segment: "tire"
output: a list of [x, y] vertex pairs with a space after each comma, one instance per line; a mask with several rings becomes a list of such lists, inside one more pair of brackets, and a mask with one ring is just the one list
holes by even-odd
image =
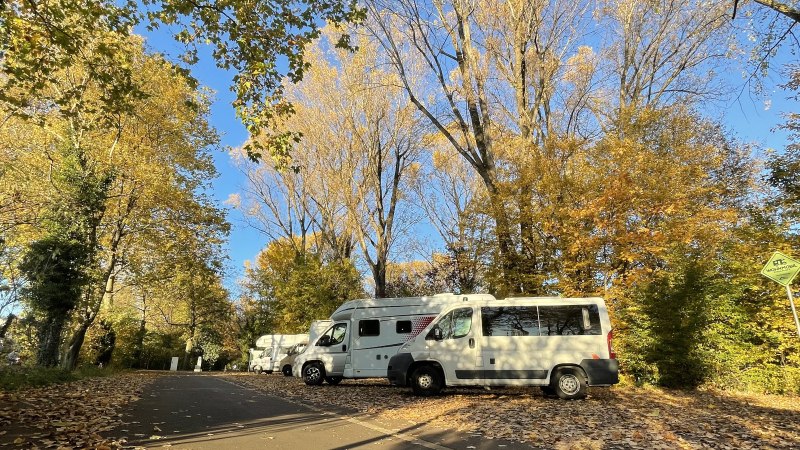
[[424, 365], [417, 368], [413, 371], [410, 379], [414, 395], [425, 396], [431, 396], [439, 394], [444, 386], [440, 372], [434, 367], [430, 365]]
[[283, 375], [288, 377], [292, 376], [292, 367], [289, 365], [285, 365], [282, 369], [282, 371]]
[[261, 374], [262, 371], [261, 366], [260, 366], [256, 365], [258, 366], [253, 366], [253, 372], [256, 374]]
[[333, 385], [337, 385], [341, 382], [343, 378], [339, 376], [328, 376], [330, 377], [325, 377], [325, 380], [328, 384]]
[[325, 378], [325, 371], [324, 367], [321, 363], [317, 362], [311, 362], [304, 366], [302, 372], [302, 376], [303, 380], [307, 385], [312, 386], [316, 386], [321, 385]]
[[551, 378], [551, 387], [555, 392], [558, 397], [565, 400], [582, 399], [586, 397], [588, 388], [585, 375], [581, 370], [571, 367], [558, 368]]

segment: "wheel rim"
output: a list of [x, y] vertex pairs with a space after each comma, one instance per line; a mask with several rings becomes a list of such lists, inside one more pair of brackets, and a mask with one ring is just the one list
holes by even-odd
[[315, 366], [311, 366], [306, 369], [306, 374], [307, 378], [311, 381], [317, 381], [321, 376], [320, 369]]
[[579, 392], [580, 388], [580, 383], [577, 377], [573, 374], [565, 374], [559, 378], [559, 387], [561, 391], [568, 395], [573, 395]]
[[433, 378], [431, 375], [427, 374], [423, 374], [417, 378], [417, 385], [421, 388], [425, 389], [429, 389], [432, 386], [433, 382]]

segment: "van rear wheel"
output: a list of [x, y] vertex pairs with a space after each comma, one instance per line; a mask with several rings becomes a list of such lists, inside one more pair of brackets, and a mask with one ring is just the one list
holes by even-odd
[[320, 385], [324, 380], [325, 376], [325, 372], [324, 367], [321, 363], [317, 362], [313, 362], [306, 365], [303, 369], [302, 374], [303, 380], [307, 385], [314, 386]]
[[291, 376], [292, 376], [292, 369], [290, 365], [285, 365], [282, 369], [282, 371], [283, 375], [288, 377]]
[[559, 398], [567, 400], [576, 399], [581, 399], [586, 397], [588, 388], [585, 376], [581, 370], [570, 367], [558, 368], [551, 379], [551, 388], [555, 390], [555, 393]]
[[419, 367], [413, 371], [411, 378], [412, 388], [415, 395], [426, 396], [431, 396], [439, 394], [443, 387], [442, 377], [437, 369], [429, 365], [425, 365]]

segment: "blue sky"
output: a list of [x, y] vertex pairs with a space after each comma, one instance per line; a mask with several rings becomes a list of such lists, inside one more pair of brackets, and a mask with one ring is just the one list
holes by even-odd
[[[225, 208], [232, 226], [227, 248], [229, 259], [225, 284], [235, 297], [237, 292], [236, 281], [242, 275], [245, 261], [254, 259], [257, 254], [267, 243], [267, 237], [246, 225], [240, 213], [224, 204], [225, 200], [232, 194], [238, 193], [245, 182], [244, 177], [232, 163], [226, 148], [241, 146], [247, 138], [247, 132], [236, 116], [231, 104], [235, 97], [229, 88], [233, 74], [218, 69], [209, 53], [200, 51], [200, 63], [192, 67], [192, 73], [201, 83], [216, 92], [211, 110], [211, 123], [221, 134], [223, 148], [213, 154], [219, 177], [214, 181], [211, 193], [220, 206]], [[786, 143], [786, 132], [774, 129], [784, 121], [780, 113], [796, 110], [796, 102], [787, 100], [787, 93], [776, 86], [781, 83], [779, 73], [775, 73], [766, 83], [767, 99], [753, 97], [745, 86], [741, 74], [729, 74], [731, 84], [743, 91], [737, 97], [721, 105], [714, 105], [711, 116], [716, 116], [727, 126], [739, 140], [756, 144], [763, 149], [771, 148], [781, 152]], [[183, 53], [184, 47], [172, 40], [169, 28], [163, 28], [151, 33], [142, 28], [136, 31], [146, 36], [149, 49], [174, 58]], [[774, 61], [773, 67], [779, 67], [789, 60], [788, 51], [784, 50]]]

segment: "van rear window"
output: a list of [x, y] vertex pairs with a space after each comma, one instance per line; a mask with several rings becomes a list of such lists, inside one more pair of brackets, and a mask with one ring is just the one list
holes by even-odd
[[481, 307], [483, 336], [543, 336], [566, 335], [601, 335], [601, 329], [599, 313], [597, 305], [566, 305], [562, 306], [548, 306], [494, 307]]

